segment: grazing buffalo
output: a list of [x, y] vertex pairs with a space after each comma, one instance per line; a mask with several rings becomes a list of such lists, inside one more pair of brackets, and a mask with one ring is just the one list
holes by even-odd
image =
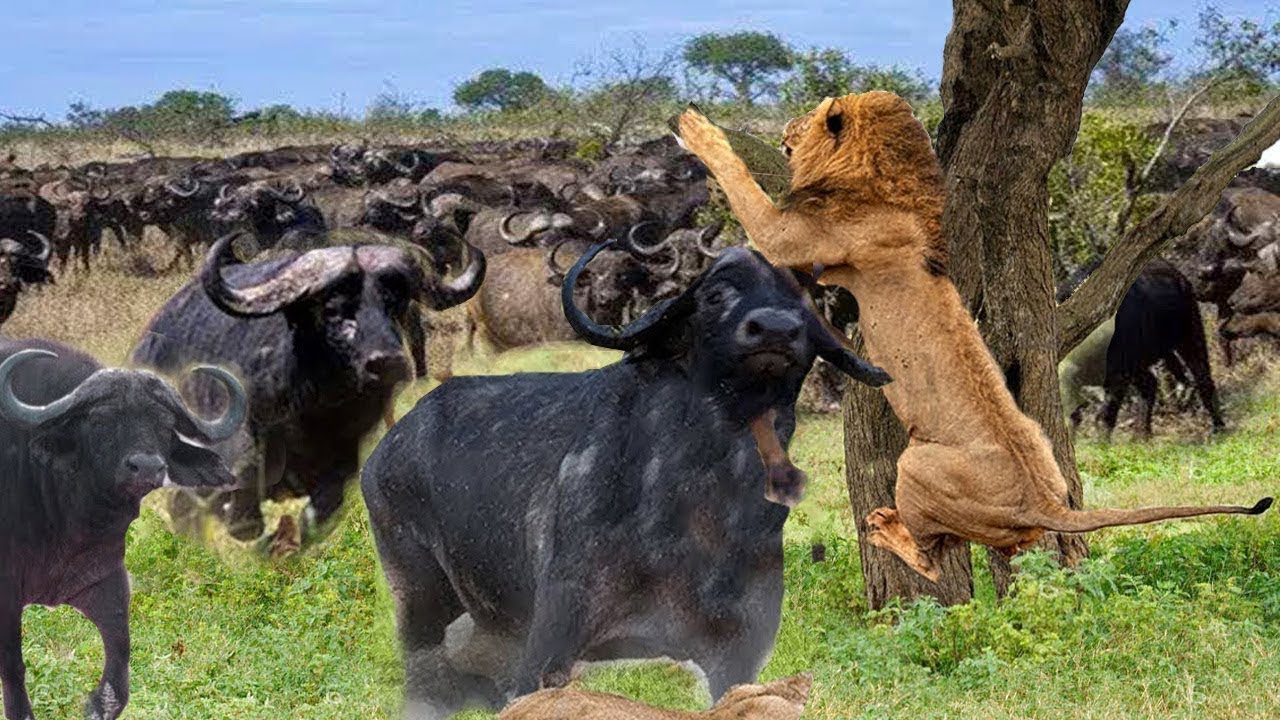
[[221, 368], [194, 368], [220, 386], [230, 401], [222, 419], [207, 422], [187, 408], [175, 390], [151, 372], [101, 368], [92, 358], [62, 345], [39, 341], [0, 341], [0, 542], [0, 681], [3, 685], [5, 717], [9, 720], [30, 720], [34, 715], [26, 690], [20, 625], [22, 610], [28, 604], [72, 605], [97, 625], [105, 648], [104, 675], [86, 705], [86, 716], [94, 720], [115, 720], [129, 699], [129, 581], [124, 565], [126, 529], [139, 514], [142, 497], [165, 484], [193, 487], [227, 486], [235, 481], [230, 471], [207, 445], [227, 439], [239, 428], [245, 413], [245, 393], [235, 378]]
[[17, 240], [0, 234], [0, 327], [12, 316], [16, 308], [18, 297], [27, 285], [48, 283], [53, 280], [47, 268], [51, 250], [48, 239], [34, 231], [28, 231]]
[[316, 206], [304, 203], [306, 192], [298, 183], [281, 183], [277, 180], [263, 179], [233, 188], [225, 183], [219, 190], [210, 217], [225, 227], [236, 227], [248, 230], [262, 247], [275, 248], [288, 232], [317, 236], [323, 234], [326, 228], [323, 216]]
[[[192, 363], [213, 363], [233, 368], [243, 377], [250, 400], [249, 418], [242, 433], [218, 449], [235, 464], [242, 486], [214, 502], [213, 509], [235, 539], [248, 540], [261, 536], [265, 528], [260, 505], [265, 498], [309, 497], [301, 523], [306, 542], [316, 539], [333, 525], [326, 522], [342, 507], [344, 486], [357, 469], [361, 439], [385, 416], [398, 387], [411, 379], [412, 366], [405, 352], [405, 339], [420, 322], [415, 310], [419, 301], [436, 310], [456, 306], [474, 295], [484, 278], [485, 260], [480, 252], [472, 252], [467, 268], [454, 280], [444, 280], [418, 259], [412, 248], [371, 233], [347, 230], [339, 236], [346, 244], [285, 253], [273, 259], [234, 266], [234, 235], [221, 238], [211, 250], [197, 280], [180, 290], [153, 319], [133, 353], [132, 362], [173, 374]], [[195, 383], [188, 389], [195, 405], [207, 411], [220, 406], [220, 393], [208, 383]], [[174, 517], [191, 516], [191, 499], [175, 495]]]
[[[714, 698], [733, 684], [753, 681], [770, 654], [780, 618], [783, 583], [782, 529], [789, 510], [765, 499], [766, 476], [748, 423], [776, 411], [776, 433], [785, 444], [795, 428], [794, 399], [817, 353], [865, 381], [884, 382], [883, 374], [849, 353], [810, 310], [795, 278], [745, 249], [729, 249], [692, 286], [622, 329], [597, 325], [573, 304], [573, 285], [604, 245], [594, 246], [570, 269], [562, 289], [564, 312], [581, 337], [596, 345], [628, 351], [619, 363], [584, 373], [452, 378], [430, 393], [386, 435], [363, 469], [362, 487], [384, 571], [395, 601], [406, 676], [406, 716], [440, 718], [472, 702], [499, 708], [505, 698], [564, 683], [575, 661], [666, 656], [694, 661], [705, 671]], [[459, 633], [446, 642], [446, 627], [466, 614]]]
[[[1202, 403], [1210, 415], [1214, 432], [1226, 428], [1219, 407], [1211, 371], [1202, 318], [1191, 283], [1170, 263], [1157, 259], [1147, 265], [1123, 298], [1113, 321], [1108, 321], [1070, 354], [1061, 367], [1064, 397], [1074, 427], [1084, 415], [1079, 388], [1098, 384], [1105, 388], [1106, 400], [1099, 416], [1107, 436], [1111, 434], [1130, 386], [1136, 387], [1143, 402], [1143, 413], [1138, 432], [1141, 437], [1150, 437], [1158, 383], [1151, 369], [1161, 360], [1180, 382], [1193, 382]], [[1072, 285], [1061, 290], [1058, 297], [1063, 300], [1092, 267], [1076, 275]]]

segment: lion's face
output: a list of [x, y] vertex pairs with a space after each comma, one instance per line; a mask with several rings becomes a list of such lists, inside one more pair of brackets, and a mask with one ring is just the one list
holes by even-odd
[[838, 191], [845, 209], [856, 213], [856, 207], [886, 207], [909, 212], [922, 222], [925, 232], [931, 237], [939, 234], [944, 193], [941, 169], [932, 149], [930, 138], [906, 101], [892, 93], [880, 90], [823, 100], [812, 112], [789, 121], [783, 132], [783, 144], [792, 172], [792, 196]]
[[928, 136], [907, 102], [894, 94], [883, 91], [872, 91], [826, 99], [808, 114], [791, 120], [784, 129], [783, 144], [794, 174], [794, 185], [799, 187], [819, 178], [866, 179], [888, 173], [931, 174], [937, 167]]

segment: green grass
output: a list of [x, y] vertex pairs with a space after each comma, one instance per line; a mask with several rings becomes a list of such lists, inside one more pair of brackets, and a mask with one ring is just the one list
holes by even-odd
[[[765, 679], [810, 669], [816, 678], [808, 718], [1280, 718], [1280, 515], [1183, 522], [1093, 534], [1093, 558], [1076, 571], [1059, 571], [1039, 555], [1026, 556], [1011, 598], [997, 604], [987, 587], [967, 606], [945, 610], [925, 602], [872, 614], [867, 610], [844, 482], [839, 417], [802, 417], [793, 456], [811, 475], [809, 495], [786, 526], [786, 589], [783, 623]], [[172, 535], [167, 530], [162, 497], [152, 497], [130, 531], [127, 560], [134, 582], [131, 718], [396, 718], [401, 680], [390, 610], [358, 490], [354, 487], [342, 525], [324, 545], [286, 560], [263, 563], [215, 531], [209, 547]], [[1086, 438], [1077, 450], [1090, 504], [1251, 502], [1277, 489], [1280, 380], [1274, 373], [1227, 387], [1232, 434], [1207, 441], [1172, 440], [1105, 446]], [[55, 337], [90, 349], [108, 362], [121, 362], [148, 316], [181, 280], [137, 281], [107, 270], [82, 283], [65, 282], [22, 305], [6, 333]], [[39, 718], [75, 718], [102, 665], [102, 648], [92, 625], [70, 609], [28, 608], [24, 618], [24, 646], [32, 698]], [[640, 667], [592, 669], [584, 684], [670, 707], [699, 708], [706, 701], [691, 675], [676, 666], [658, 663]], [[563, 344], [497, 356], [460, 357], [456, 370], [469, 373], [583, 369], [611, 361], [617, 354]], [[814, 564], [808, 550], [815, 540], [828, 544], [827, 563]], [[419, 384], [400, 397], [402, 414], [428, 387]]]

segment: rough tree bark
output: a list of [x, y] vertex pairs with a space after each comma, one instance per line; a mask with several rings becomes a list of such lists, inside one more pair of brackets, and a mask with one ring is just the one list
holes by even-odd
[[[954, 0], [953, 27], [945, 45], [942, 87], [944, 114], [938, 130], [937, 150], [947, 178], [948, 198], [943, 220], [952, 250], [951, 273], [1022, 410], [1044, 427], [1069, 486], [1069, 504], [1080, 507], [1082, 490], [1057, 391], [1058, 342], [1048, 228], [1048, 175], [1054, 164], [1069, 153], [1080, 124], [1085, 89], [1093, 69], [1123, 20], [1128, 0], [1039, 0], [995, 2], [984, 0]], [[1050, 535], [1042, 543], [1072, 565], [1088, 553], [1081, 537]], [[993, 554], [991, 564], [998, 591], [1003, 592], [1010, 581], [1009, 568], [1003, 558]]]

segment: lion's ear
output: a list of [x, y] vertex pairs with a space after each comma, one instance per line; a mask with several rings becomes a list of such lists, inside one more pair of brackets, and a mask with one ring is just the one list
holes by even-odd
[[834, 136], [839, 136], [843, 127], [843, 115], [838, 113], [827, 115], [826, 124], [829, 133]]
[[843, 110], [838, 101], [832, 98], [826, 108], [825, 124], [828, 132], [833, 136], [839, 136], [843, 128], [844, 123], [843, 116]]

